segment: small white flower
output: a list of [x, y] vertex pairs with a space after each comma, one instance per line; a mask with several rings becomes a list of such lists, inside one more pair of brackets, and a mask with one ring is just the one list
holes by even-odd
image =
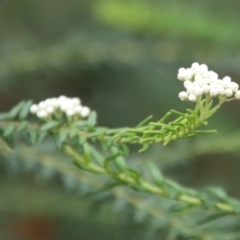
[[202, 88], [198, 86], [196, 87], [195, 87], [194, 91], [194, 95], [197, 96], [201, 96], [203, 92]]
[[197, 97], [193, 94], [189, 94], [188, 100], [192, 102], [196, 102]]
[[186, 68], [185, 75], [185, 80], [191, 80], [192, 79], [194, 74], [192, 70], [193, 69], [188, 68], [187, 70]]
[[74, 107], [74, 111], [76, 114], [80, 114], [81, 116], [81, 112], [83, 107], [80, 105]]
[[209, 78], [212, 80], [217, 80], [218, 78], [218, 74], [213, 71], [209, 71]]
[[200, 82], [204, 79], [203, 78], [200, 74], [196, 74], [198, 75], [195, 75], [194, 80], [198, 82]]
[[185, 73], [181, 72], [179, 74], [178, 72], [177, 78], [182, 81], [185, 81]]
[[81, 115], [83, 117], [87, 117], [90, 113], [90, 108], [85, 106], [83, 108], [82, 106]]
[[52, 114], [54, 112], [54, 108], [52, 106], [48, 106], [46, 109], [46, 112], [50, 114]]
[[228, 76], [227, 76], [222, 79], [224, 87], [227, 87], [231, 82], [231, 78]]
[[192, 64], [191, 67], [191, 68], [193, 71], [199, 69], [200, 66], [199, 63], [196, 62]]
[[67, 111], [68, 109], [72, 109], [74, 106], [71, 102], [67, 101], [66, 101], [60, 105], [60, 109], [63, 111]]
[[206, 84], [202, 86], [203, 93], [206, 93], [204, 94], [209, 93], [210, 89], [210, 86]]
[[47, 118], [48, 116], [48, 115], [47, 111], [43, 110], [41, 110], [37, 112], [37, 117], [41, 119]]
[[183, 73], [187, 70], [184, 68], [180, 68], [178, 71], [178, 73]]
[[69, 116], [73, 116], [75, 113], [73, 109], [69, 109], [66, 111], [66, 115]]
[[218, 94], [218, 89], [214, 87], [211, 87], [209, 93], [211, 97], [216, 97]]
[[47, 103], [45, 101], [41, 101], [38, 105], [39, 108], [41, 109], [45, 109], [47, 107]]
[[219, 86], [218, 89], [218, 93], [221, 95], [225, 95], [225, 90], [223, 86]]
[[187, 93], [189, 94], [194, 93], [195, 87], [192, 85], [190, 85], [186, 87]]
[[236, 83], [234, 82], [232, 82], [229, 84], [229, 88], [234, 92], [235, 92], [239, 89], [239, 85]]
[[188, 100], [188, 93], [184, 91], [183, 91], [179, 93], [179, 97], [181, 101], [182, 100], [183, 101]]
[[192, 82], [188, 80], [186, 82], [185, 80], [183, 84], [185, 88], [188, 86], [192, 85]]
[[74, 105], [78, 105], [81, 104], [81, 100], [80, 99], [75, 97], [76, 98], [72, 98], [71, 100]]
[[235, 96], [235, 98], [239, 100], [240, 98], [240, 91], [238, 91], [240, 90], [236, 91]]
[[206, 70], [201, 70], [201, 76], [204, 78], [209, 78], [209, 72]]
[[230, 97], [233, 95], [233, 91], [232, 90], [228, 88], [229, 89], [225, 89], [225, 96]]
[[201, 72], [208, 72], [208, 68], [207, 65], [203, 64], [201, 64], [199, 68], [200, 68]]
[[33, 104], [30, 108], [30, 111], [32, 114], [36, 114], [39, 109], [38, 105], [37, 104]]

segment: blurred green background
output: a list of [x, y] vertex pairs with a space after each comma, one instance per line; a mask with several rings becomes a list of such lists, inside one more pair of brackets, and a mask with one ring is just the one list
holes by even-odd
[[[194, 104], [179, 102], [178, 93], [183, 87], [176, 77], [179, 67], [189, 67], [192, 62], [205, 63], [222, 77], [228, 75], [240, 84], [240, 34], [239, 30], [240, 16], [240, 2], [236, 0], [223, 1], [211, 0], [193, 1], [181, 0], [57, 0], [43, 0], [39, 1], [25, 0], [0, 0], [0, 111], [6, 111], [22, 99], [32, 99], [37, 102], [48, 97], [63, 95], [80, 97], [84, 104], [98, 111], [98, 124], [110, 127], [133, 126], [152, 113], [155, 120], [171, 109], [182, 111], [186, 108], [191, 108]], [[76, 169], [62, 156], [58, 156], [50, 142], [33, 150], [21, 145], [12, 158], [6, 158], [6, 153], [2, 153], [0, 165], [0, 239], [7, 240], [103, 239], [149, 239], [151, 234], [146, 234], [149, 229], [134, 212], [138, 203], [125, 200], [120, 190], [107, 195], [92, 198], [82, 197], [93, 187], [97, 189], [98, 178]], [[129, 159], [140, 164], [151, 159], [159, 164], [165, 174], [187, 186], [201, 188], [210, 185], [222, 186], [231, 196], [240, 197], [239, 182], [240, 163], [239, 159], [240, 141], [240, 102], [235, 101], [226, 105], [212, 118], [208, 127], [218, 129], [219, 135], [199, 137], [189, 140], [182, 140], [167, 147], [155, 146], [145, 155], [139, 156], [134, 153]], [[156, 233], [158, 225], [150, 224]], [[166, 233], [159, 233], [155, 240]], [[119, 215], [123, 208], [124, 216]]]

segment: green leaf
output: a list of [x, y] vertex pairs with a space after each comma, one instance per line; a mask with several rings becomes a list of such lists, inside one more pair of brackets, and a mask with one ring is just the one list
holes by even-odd
[[124, 156], [129, 155], [129, 149], [127, 145], [123, 144], [122, 145], [121, 143], [120, 148], [122, 151], [123, 155], [126, 155]]
[[32, 101], [28, 101], [25, 103], [24, 104], [21, 109], [19, 116], [20, 119], [24, 119], [27, 118], [30, 112], [30, 108], [32, 104]]
[[161, 186], [163, 183], [163, 178], [162, 174], [161, 174], [159, 169], [154, 163], [150, 162], [148, 162], [147, 165], [147, 167], [153, 178], [156, 184]]
[[111, 173], [115, 172], [111, 169], [111, 164], [114, 160], [115, 162], [115, 159], [119, 156], [121, 155], [118, 153], [116, 154], [115, 154], [105, 159], [104, 164], [105, 165], [103, 165], [106, 171], [110, 173]]
[[203, 219], [197, 222], [196, 225], [202, 225], [207, 224], [213, 221], [226, 216], [231, 214], [228, 212], [218, 212], [216, 213], [215, 213], [203, 218]]
[[47, 131], [59, 125], [60, 123], [56, 121], [50, 121], [42, 125], [41, 129], [39, 130], [43, 131]]
[[37, 131], [35, 129], [31, 129], [30, 131], [29, 129], [29, 134], [31, 143], [34, 144], [36, 142], [37, 138]]
[[85, 136], [80, 136], [78, 139], [78, 144], [83, 145], [86, 141], [87, 140]]
[[149, 144], [144, 144], [140, 150], [138, 150], [139, 153], [143, 153], [144, 152], [149, 148]]
[[59, 134], [59, 141], [62, 143], [67, 139], [68, 135], [69, 134], [65, 131], [61, 131]]
[[32, 145], [30, 137], [28, 132], [25, 130], [26, 131], [22, 131], [22, 135], [24, 140], [27, 145], [31, 146]]
[[117, 182], [110, 182], [106, 184], [98, 190], [90, 192], [88, 195], [96, 195], [94, 194], [104, 193], [118, 186], [123, 185], [123, 183]]
[[128, 169], [123, 169], [123, 172], [131, 177], [135, 182], [136, 183], [138, 183], [140, 181], [140, 177], [138, 172], [132, 169], [126, 168]]
[[28, 122], [26, 121], [22, 121], [19, 125], [16, 130], [18, 132], [20, 132], [26, 129], [28, 125]]
[[213, 194], [218, 198], [224, 201], [225, 200], [227, 199], [227, 195], [225, 191], [223, 189], [215, 187], [209, 187], [208, 186], [207, 191]]
[[78, 133], [79, 131], [80, 130], [74, 127], [72, 127], [70, 132], [70, 136], [69, 134], [70, 138], [71, 138], [75, 137]]
[[59, 150], [61, 150], [63, 145], [62, 142], [59, 141], [59, 137], [56, 135], [54, 135], [54, 138], [56, 146]]
[[158, 121], [158, 123], [162, 123], [173, 114], [172, 113], [171, 111], [167, 113]]
[[43, 142], [47, 135], [47, 131], [43, 131], [45, 132], [40, 132], [38, 135], [38, 142], [39, 144]]
[[197, 130], [195, 131], [190, 132], [193, 134], [208, 134], [217, 133], [217, 131], [215, 130]]
[[152, 118], [154, 116], [151, 115], [149, 116], [138, 124], [137, 127], [140, 127], [144, 125], [149, 122]]
[[12, 119], [18, 116], [18, 115], [22, 109], [26, 102], [24, 101], [22, 101], [19, 103], [11, 109], [8, 115], [9, 115], [9, 119]]
[[13, 123], [9, 123], [6, 127], [3, 132], [3, 137], [8, 137], [9, 136], [14, 132], [15, 128], [15, 124]]
[[177, 115], [184, 117], [185, 115], [185, 114], [178, 111], [172, 109], [171, 112]]
[[0, 113], [0, 121], [3, 120], [9, 120], [9, 113]]
[[101, 143], [103, 151], [105, 151], [112, 145], [113, 141], [111, 138], [106, 139], [102, 140], [101, 139]]
[[89, 116], [88, 119], [88, 127], [91, 128], [95, 126], [96, 125], [97, 117], [97, 113], [94, 111], [92, 111]]
[[125, 167], [125, 162], [124, 158], [119, 156], [119, 157], [116, 158], [116, 164], [120, 171], [123, 171]]

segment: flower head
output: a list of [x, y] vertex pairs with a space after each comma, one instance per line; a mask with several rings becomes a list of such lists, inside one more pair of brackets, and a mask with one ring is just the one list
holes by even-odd
[[91, 111], [87, 106], [82, 106], [81, 104], [81, 100], [78, 98], [69, 98], [65, 96], [61, 96], [57, 98], [50, 98], [40, 102], [37, 104], [33, 104], [30, 108], [30, 112], [35, 115], [39, 118], [44, 120], [46, 119], [53, 118], [57, 119], [63, 116], [67, 117], [67, 118], [71, 117], [75, 117], [76, 119], [87, 118]]
[[239, 85], [231, 80], [231, 78], [227, 76], [222, 79], [218, 79], [218, 74], [208, 69], [207, 65], [197, 63], [193, 63], [191, 67], [186, 69], [184, 68], [179, 68], [177, 76], [179, 80], [183, 82], [184, 87], [186, 90], [179, 93], [180, 100], [184, 101], [188, 101], [195, 102], [199, 99], [204, 95], [212, 98], [216, 97], [223, 98], [223, 97], [228, 98], [232, 97], [236, 99], [240, 99], [240, 94]]

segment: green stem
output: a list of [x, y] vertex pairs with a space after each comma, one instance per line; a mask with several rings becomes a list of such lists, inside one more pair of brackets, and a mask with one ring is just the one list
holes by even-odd
[[[164, 187], [158, 186], [148, 182], [141, 178], [137, 181], [131, 181], [127, 175], [125, 177], [124, 173], [120, 173], [121, 175], [119, 179], [121, 179], [121, 183], [125, 184], [131, 187], [143, 192], [147, 192], [151, 194], [161, 196], [161, 197], [185, 203], [195, 207], [198, 206], [206, 207], [206, 201], [204, 201], [200, 198], [194, 195], [189, 194], [184, 192], [177, 194], [174, 198], [168, 193]], [[65, 145], [62, 150], [68, 155], [75, 161], [76, 165], [83, 169], [94, 173], [106, 175], [118, 181], [112, 174], [103, 167], [96, 164], [94, 162], [86, 163], [84, 157], [80, 155], [70, 146]], [[231, 213], [238, 213], [235, 209], [230, 203], [222, 202], [218, 201], [210, 205], [208, 208], [212, 208], [217, 209], [224, 212]]]

